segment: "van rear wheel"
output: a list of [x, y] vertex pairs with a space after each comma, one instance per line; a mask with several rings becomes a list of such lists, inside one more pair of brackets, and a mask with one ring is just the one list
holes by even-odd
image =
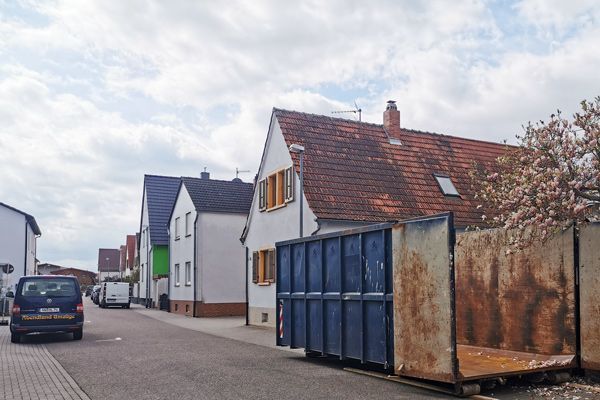
[[14, 343], [20, 343], [21, 341], [21, 335], [18, 333], [11, 332], [11, 342]]
[[81, 340], [83, 336], [83, 329], [80, 329], [73, 332], [73, 339], [76, 340]]

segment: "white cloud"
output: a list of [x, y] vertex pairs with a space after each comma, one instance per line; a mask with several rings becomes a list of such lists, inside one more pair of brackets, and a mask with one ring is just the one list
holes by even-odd
[[536, 0], [520, 1], [512, 9], [500, 2], [474, 1], [349, 1], [284, 3], [273, 0], [247, 2], [129, 1], [82, 2], [75, 0], [59, 0], [47, 3], [22, 2], [20, 13], [0, 12], [0, 198], [36, 215], [44, 232], [40, 245], [41, 261], [79, 262], [93, 268], [98, 247], [119, 246], [138, 226], [143, 173], [195, 175], [206, 165], [216, 178], [232, 178], [236, 167], [253, 170], [242, 178], [250, 181], [258, 165], [273, 106], [328, 115], [334, 110], [349, 109], [356, 98], [364, 111], [363, 120], [379, 123], [387, 99], [399, 100], [403, 126], [491, 140], [512, 139], [522, 123], [544, 117], [558, 107], [572, 113], [581, 99], [593, 97], [600, 84], [600, 59], [595, 47], [600, 38], [597, 2], [557, 2], [552, 6]]

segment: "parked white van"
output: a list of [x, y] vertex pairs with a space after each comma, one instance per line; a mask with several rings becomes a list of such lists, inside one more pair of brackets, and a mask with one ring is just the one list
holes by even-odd
[[119, 306], [123, 308], [130, 308], [129, 283], [123, 282], [103, 282], [100, 289], [98, 305], [102, 308], [113, 306]]

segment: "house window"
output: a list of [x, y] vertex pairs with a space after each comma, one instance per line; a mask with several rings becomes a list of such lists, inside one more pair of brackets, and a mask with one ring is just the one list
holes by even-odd
[[144, 266], [142, 263], [141, 267], [141, 271], [140, 274], [141, 282], [144, 282]]
[[453, 196], [460, 197], [460, 195], [450, 178], [450, 177], [442, 175], [434, 175], [435, 178], [440, 188], [440, 189], [445, 196]]
[[179, 222], [180, 218], [178, 217], [176, 217], [175, 222], [175, 240], [179, 240], [180, 239], [179, 228]]
[[180, 286], [180, 266], [179, 264], [175, 264], [174, 268], [175, 280], [175, 286]]
[[280, 207], [293, 200], [294, 194], [294, 176], [292, 167], [288, 167], [288, 168], [277, 171], [268, 176], [259, 182], [259, 209], [262, 211]]
[[252, 273], [253, 279], [253, 283], [262, 284], [269, 284], [275, 282], [275, 262], [276, 264], [275, 255], [275, 249], [267, 249], [254, 252], [252, 262], [253, 269]]
[[190, 236], [191, 234], [191, 212], [187, 212], [185, 216], [185, 232], [186, 236]]
[[186, 262], [185, 265], [185, 284], [186, 286], [190, 286], [191, 284], [191, 262]]

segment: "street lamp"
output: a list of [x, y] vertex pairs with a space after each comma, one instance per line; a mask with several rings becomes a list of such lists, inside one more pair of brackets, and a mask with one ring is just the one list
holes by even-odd
[[303, 176], [304, 170], [303, 172], [304, 166], [303, 164], [304, 160], [304, 154], [305, 150], [304, 146], [297, 144], [291, 144], [289, 147], [289, 151], [293, 153], [299, 154], [300, 162], [300, 192], [299, 196], [300, 206], [300, 218], [299, 229], [300, 237], [303, 237]]

